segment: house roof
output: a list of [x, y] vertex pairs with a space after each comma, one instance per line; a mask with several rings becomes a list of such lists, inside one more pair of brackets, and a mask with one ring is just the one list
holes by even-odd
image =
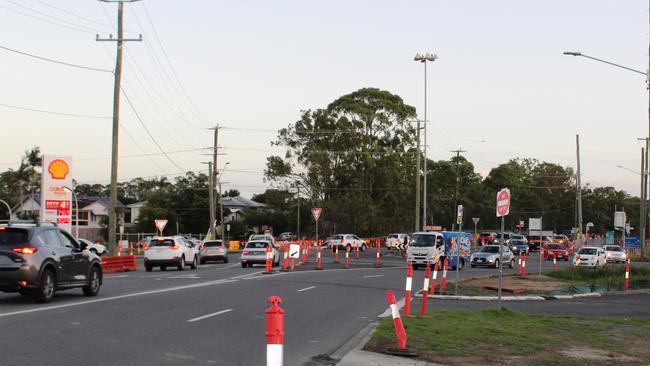
[[236, 208], [240, 207], [247, 208], [265, 208], [266, 205], [241, 196], [237, 196], [235, 197], [222, 197], [219, 201], [220, 204], [227, 208]]

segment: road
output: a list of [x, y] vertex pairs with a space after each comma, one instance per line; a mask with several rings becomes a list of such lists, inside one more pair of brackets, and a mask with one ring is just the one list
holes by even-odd
[[[373, 268], [374, 251], [364, 252], [361, 259], [351, 258], [350, 269], [342, 269], [340, 264], [332, 264], [330, 253], [323, 253], [324, 271], [315, 271], [313, 261], [294, 272], [279, 272], [268, 275], [262, 274], [263, 267], [241, 268], [237, 262], [238, 255], [230, 254], [230, 263], [201, 265], [198, 270], [140, 272], [107, 274], [99, 296], [94, 298], [83, 297], [80, 290], [59, 293], [51, 304], [34, 304], [14, 294], [0, 294], [0, 326], [11, 335], [3, 338], [4, 353], [0, 364], [41, 365], [44, 361], [49, 365], [171, 365], [178, 364], [207, 365], [260, 365], [265, 363], [264, 312], [269, 306], [267, 297], [278, 294], [283, 300], [281, 307], [285, 310], [285, 365], [304, 365], [312, 356], [324, 353], [331, 354], [387, 308], [385, 294], [387, 289], [393, 289], [399, 297], [403, 295], [405, 279], [405, 263], [403, 259], [387, 256], [382, 257], [382, 268]], [[466, 268], [460, 273], [462, 277], [497, 274], [497, 269]], [[423, 270], [415, 271], [413, 291], [422, 287]], [[552, 268], [552, 263], [544, 263], [546, 269]], [[537, 267], [529, 265], [529, 272]], [[561, 262], [561, 268], [570, 263]], [[515, 270], [505, 269], [506, 274]], [[450, 271], [450, 279], [456, 275]]]

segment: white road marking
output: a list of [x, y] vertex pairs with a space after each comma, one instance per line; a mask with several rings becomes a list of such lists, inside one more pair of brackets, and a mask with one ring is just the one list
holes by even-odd
[[364, 276], [364, 278], [370, 278], [381, 277], [385, 275], [370, 275], [368, 276]]
[[193, 322], [197, 321], [211, 317], [226, 313], [231, 311], [234, 309], [226, 309], [224, 310], [210, 314], [187, 320], [189, 322]]
[[224, 269], [232, 268], [241, 265], [239, 264], [234, 264], [224, 267], [217, 268], [217, 270]]
[[103, 279], [108, 279], [121, 278], [125, 278], [130, 276], [128, 275], [118, 275], [114, 276], [104, 276]]
[[309, 287], [298, 290], [297, 291], [297, 292], [301, 292], [313, 289], [317, 286], [311, 286]]
[[168, 279], [202, 279], [202, 277], [200, 277], [193, 275], [195, 276], [184, 276], [168, 277]]
[[254, 273], [250, 273], [242, 275], [231, 277], [229, 278], [232, 279], [242, 279], [253, 276], [257, 275], [263, 272], [252, 272]]
[[[389, 306], [383, 313], [378, 315], [378, 317], [382, 318], [387, 317], [392, 315], [392, 307]], [[398, 310], [402, 308], [403, 307], [405, 302], [405, 298], [401, 298], [396, 304], [396, 306]]]
[[170, 292], [188, 289], [204, 287], [227, 283], [236, 282], [231, 280], [218, 280], [214, 281], [206, 282], [196, 284], [186, 285], [162, 289], [140, 292], [103, 298], [59, 305], [49, 306], [5, 313], [0, 313], [0, 318], [16, 315], [27, 314], [32, 313], [78, 306], [111, 301], [148, 295]]

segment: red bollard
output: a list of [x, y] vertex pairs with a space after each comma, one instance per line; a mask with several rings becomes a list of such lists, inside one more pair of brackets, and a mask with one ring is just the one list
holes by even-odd
[[440, 294], [443, 295], [446, 288], [447, 280], [446, 278], [448, 269], [448, 261], [445, 257], [443, 268], [443, 273], [441, 281], [440, 290]]
[[131, 242], [129, 242], [129, 255], [132, 256], [133, 256], [133, 243]]
[[431, 294], [435, 294], [435, 290], [437, 283], [437, 276], [439, 268], [439, 262], [436, 262], [434, 265], [432, 282], [430, 292]]
[[303, 242], [302, 247], [302, 251], [303, 255], [302, 260], [302, 264], [307, 264], [308, 262], [308, 254], [307, 249], [305, 244]]
[[380, 268], [381, 266], [380, 255], [380, 251], [381, 249], [377, 242], [376, 248], [377, 248], [376, 256], [375, 267], [376, 268]]
[[346, 247], [345, 260], [344, 267], [342, 268], [346, 269], [349, 268], [349, 256], [350, 248], [348, 247]]
[[411, 263], [409, 262], [407, 266], [407, 273], [405, 289], [405, 296], [404, 315], [408, 317], [409, 315], [410, 317], [411, 297], [412, 280], [413, 274], [413, 268]]
[[273, 255], [272, 251], [271, 246], [268, 246], [266, 249], [266, 254], [265, 269], [264, 273], [271, 273], [273, 272], [272, 265]]
[[625, 290], [626, 292], [629, 288], [629, 282], [630, 264], [630, 259], [627, 259], [625, 271]]
[[334, 250], [335, 256], [334, 263], [340, 263], [339, 260], [339, 255], [338, 250], [339, 246], [337, 246], [339, 245], [335, 246]]
[[355, 258], [358, 259], [360, 258], [360, 249], [361, 248], [357, 247], [355, 249], [356, 254], [355, 252]]
[[390, 306], [393, 319], [394, 323], [395, 331], [398, 341], [398, 349], [406, 349], [407, 339], [407, 335], [402, 322], [400, 315], [399, 310], [396, 304], [396, 300], [394, 295], [391, 290], [387, 290], [387, 300]]
[[553, 271], [555, 272], [557, 269], [557, 263], [556, 256], [557, 255], [553, 254]]
[[289, 246], [287, 245], [285, 245], [283, 249], [284, 254], [283, 265], [283, 271], [288, 271], [289, 261]]
[[521, 277], [524, 278], [525, 278], [526, 274], [526, 265], [528, 256], [527, 255], [523, 257], [522, 266], [522, 272]]
[[427, 305], [429, 292], [429, 284], [431, 273], [431, 269], [429, 263], [427, 263], [427, 265], [424, 276], [424, 280], [422, 297], [420, 313], [420, 316], [426, 316]]
[[[522, 274], [522, 259], [521, 250], [518, 254], [518, 263], [517, 267], [518, 275], [521, 276]], [[540, 255], [542, 255], [541, 252]]]
[[317, 265], [316, 270], [321, 270], [321, 248], [319, 244], [317, 251]]
[[284, 323], [284, 310], [278, 306], [282, 303], [282, 299], [278, 296], [272, 296], [267, 299], [272, 306], [265, 311], [266, 323], [266, 336], [267, 366], [282, 366], [283, 364]]

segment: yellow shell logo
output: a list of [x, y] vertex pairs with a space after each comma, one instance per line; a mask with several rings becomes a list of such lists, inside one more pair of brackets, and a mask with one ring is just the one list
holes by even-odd
[[65, 179], [65, 178], [69, 172], [69, 166], [65, 161], [60, 159], [56, 159], [50, 163], [48, 167], [48, 171], [53, 179], [60, 180]]

